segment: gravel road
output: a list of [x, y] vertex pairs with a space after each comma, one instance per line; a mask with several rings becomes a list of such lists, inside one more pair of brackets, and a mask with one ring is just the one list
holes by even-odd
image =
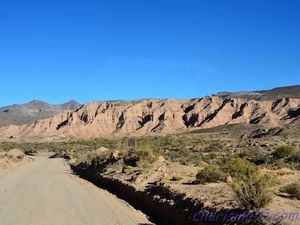
[[146, 216], [115, 196], [72, 174], [68, 165], [63, 159], [49, 159], [45, 157], [36, 157], [34, 161], [12, 170], [8, 173], [0, 175], [0, 224], [3, 225], [139, 225], [152, 224], [147, 220]]

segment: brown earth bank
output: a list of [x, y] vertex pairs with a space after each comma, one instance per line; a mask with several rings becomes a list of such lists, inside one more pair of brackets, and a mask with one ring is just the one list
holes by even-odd
[[17, 126], [13, 125], [0, 128], [0, 136], [2, 140], [49, 140], [74, 139], [87, 139], [103, 137], [108, 137], [157, 135], [189, 132], [221, 126], [228, 126], [238, 124], [242, 124], [252, 126], [260, 126], [266, 130], [260, 133], [272, 133], [276, 134], [291, 128], [295, 129], [299, 132], [299, 126], [293, 124], [299, 124], [300, 112], [300, 99], [286, 98], [271, 100], [255, 100], [249, 99], [213, 96], [204, 98], [185, 100], [174, 100], [170, 99], [160, 100], [118, 101], [88, 103], [76, 110], [70, 110], [48, 119], [40, 120], [28, 125]]
[[24, 150], [16, 149], [12, 149], [6, 152], [2, 151], [0, 153], [0, 174], [3, 173], [10, 171], [10, 170], [28, 162], [32, 161], [32, 159], [25, 155], [23, 151]]
[[[130, 203], [130, 204], [146, 213], [158, 224], [163, 225], [170, 225], [168, 224], [180, 225], [199, 224], [197, 223], [193, 223], [188, 213], [184, 212], [183, 208], [176, 208], [171, 205], [169, 201], [162, 202], [157, 198], [151, 195], [148, 195], [147, 192], [137, 190], [132, 186], [120, 180], [110, 177], [106, 177], [100, 174], [96, 171], [90, 170], [86, 170], [82, 168], [74, 166], [71, 166], [72, 170], [83, 178], [93, 183], [101, 188], [105, 189]], [[182, 205], [187, 203], [180, 199]], [[192, 202], [189, 203], [192, 207]]]

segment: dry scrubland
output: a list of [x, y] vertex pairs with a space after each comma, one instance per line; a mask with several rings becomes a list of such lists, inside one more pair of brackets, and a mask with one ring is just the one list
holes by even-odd
[[32, 160], [25, 155], [23, 150], [19, 149], [11, 148], [9, 148], [5, 150], [7, 151], [0, 151], [0, 174], [10, 170], [23, 164], [31, 161]]
[[[133, 138], [97, 139], [88, 141], [28, 143], [4, 142], [0, 144], [0, 149], [5, 152], [17, 148], [22, 149], [27, 154], [34, 154], [41, 151], [53, 152], [54, 157], [62, 157], [66, 159], [73, 165], [81, 169], [95, 171], [105, 177], [119, 181], [133, 188], [138, 191], [142, 191], [152, 196], [159, 202], [167, 202], [170, 206], [184, 209], [189, 218], [198, 210], [219, 211], [238, 209], [245, 211], [253, 211], [263, 208], [267, 208], [274, 212], [300, 212], [300, 139], [296, 137], [289, 137], [281, 136], [258, 138], [214, 138], [208, 135], [198, 134], [186, 134], [155, 137]], [[179, 202], [188, 202], [192, 202], [193, 206], [183, 205]], [[283, 221], [282, 224], [297, 224], [297, 222]]]

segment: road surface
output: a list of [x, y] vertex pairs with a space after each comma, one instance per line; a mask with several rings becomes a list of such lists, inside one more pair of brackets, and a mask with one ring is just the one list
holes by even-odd
[[34, 161], [22, 166], [7, 173], [0, 175], [0, 224], [3, 225], [140, 225], [151, 224], [142, 213], [136, 210], [123, 201], [111, 194], [72, 174], [69, 167], [65, 161], [61, 159], [49, 159], [45, 157], [37, 157]]

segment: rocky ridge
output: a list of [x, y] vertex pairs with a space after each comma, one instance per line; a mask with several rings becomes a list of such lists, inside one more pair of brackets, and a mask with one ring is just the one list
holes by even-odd
[[54, 138], [85, 139], [102, 137], [121, 136], [137, 136], [161, 134], [171, 134], [192, 131], [198, 129], [210, 128], [223, 125], [236, 124], [259, 124], [264, 125], [270, 128], [291, 125], [299, 122], [300, 114], [300, 99], [290, 98], [285, 98], [273, 100], [256, 100], [240, 98], [222, 97], [213, 96], [211, 97], [183, 100], [166, 99], [162, 100], [151, 99], [135, 101], [119, 101], [95, 102], [86, 104], [75, 110], [67, 110], [51, 118], [40, 120], [30, 124], [19, 126], [11, 125], [0, 128], [0, 136], [4, 139], [14, 138], [19, 139], [29, 139]]

